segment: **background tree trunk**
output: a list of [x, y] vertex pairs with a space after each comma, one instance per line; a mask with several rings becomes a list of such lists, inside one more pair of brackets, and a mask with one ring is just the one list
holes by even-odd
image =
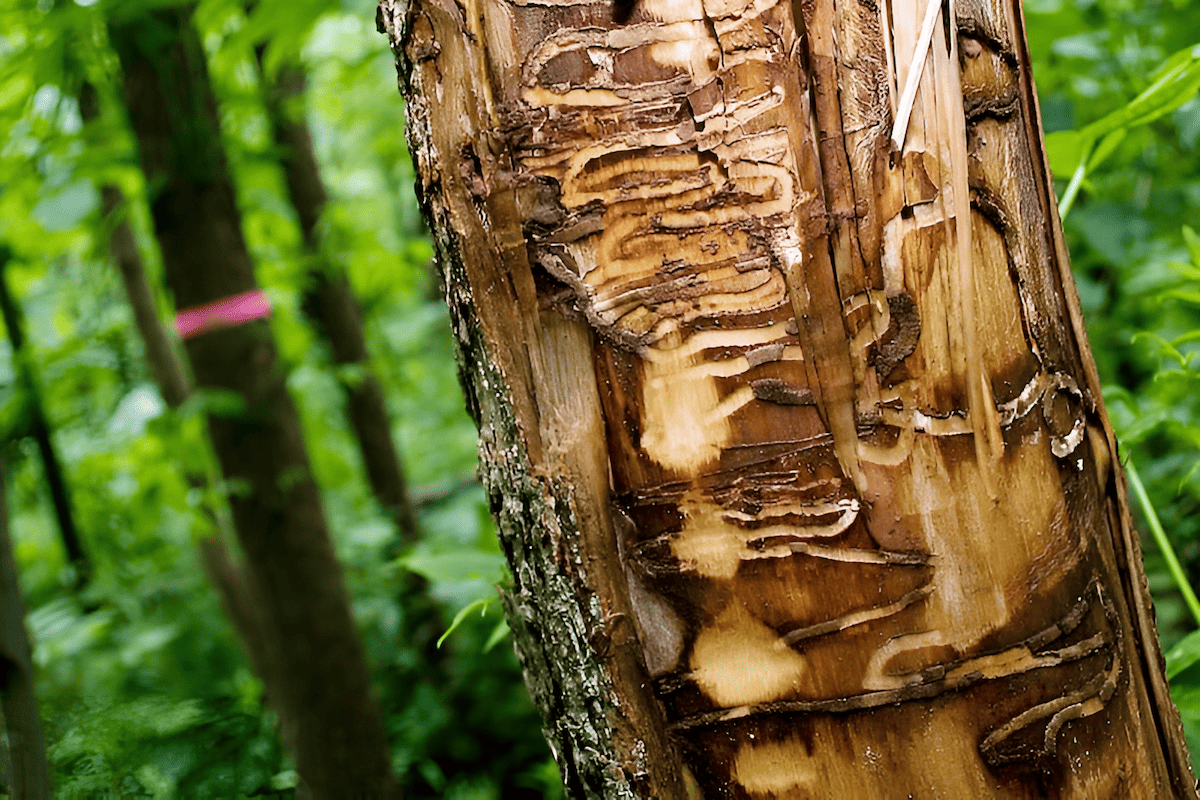
[[1019, 7], [1005, 0], [938, 2], [645, 0], [629, 3], [524, 0], [502, 3], [383, 0], [379, 20], [395, 48], [423, 201], [438, 240], [471, 408], [480, 424], [483, 471], [515, 580], [508, 604], [518, 651], [574, 796], [737, 797], [1196, 797], [1177, 713], [1169, 700], [1135, 535], [1051, 195]]
[[[302, 307], [328, 343], [334, 364], [340, 368], [347, 401], [347, 415], [354, 431], [372, 492], [395, 523], [401, 539], [410, 544], [416, 541], [420, 529], [400, 457], [393, 440], [390, 416], [381, 384], [371, 369], [363, 329], [362, 311], [344, 271], [331, 264], [321, 248], [320, 218], [329, 200], [303, 112], [306, 77], [302, 67], [285, 63], [272, 79], [262, 70], [267, 107], [276, 143], [280, 146], [290, 199], [297, 212], [308, 256], [312, 261]], [[257, 49], [261, 69], [263, 47]]]
[[34, 669], [25, 621], [25, 609], [8, 526], [7, 487], [4, 464], [0, 461], [0, 705], [2, 709], [5, 735], [4, 759], [10, 782], [8, 790], [12, 797], [22, 800], [48, 800], [52, 797], [50, 774], [42, 725], [36, 701]]
[[0, 248], [0, 312], [13, 352], [13, 357], [27, 396], [26, 410], [28, 425], [26, 433], [36, 441], [46, 480], [68, 563], [75, 569], [74, 588], [81, 588], [90, 580], [92, 569], [75, 522], [69, 489], [62, 464], [53, 441], [51, 428], [46, 417], [39, 380], [25, 345], [24, 322], [19, 305], [9, 290], [6, 268], [11, 256], [6, 249]]
[[[108, 184], [101, 186], [102, 210], [110, 229], [109, 252], [119, 272], [151, 373], [167, 406], [177, 411], [193, 392], [190, 381], [169, 335], [160, 322], [153, 289], [132, 228], [127, 217], [127, 200], [117, 185]], [[249, 572], [234, 559], [226, 545], [234, 536], [225, 510], [208, 507], [208, 512], [219, 535], [199, 542], [200, 562], [244, 648], [253, 671], [264, 684], [265, 692], [279, 721], [286, 749], [294, 753], [296, 722], [290, 717], [290, 710], [277, 701], [279, 665], [272, 662], [273, 651], [268, 645], [268, 633], [262, 615], [262, 603], [256, 595]], [[86, 123], [93, 123], [100, 117], [99, 94], [91, 82], [84, 82], [79, 93], [81, 116]], [[188, 474], [187, 479], [194, 489], [212, 489], [207, 475]]]
[[[230, 504], [261, 609], [271, 662], [279, 665], [276, 698], [296, 727], [290, 735], [304, 792], [318, 798], [397, 797], [382, 722], [370, 693], [370, 680], [316, 486], [309, 467], [296, 410], [289, 395], [267, 323], [261, 320], [193, 337], [186, 345], [198, 389], [231, 392], [245, 401], [244, 412], [210, 417], [209, 428], [225, 478], [232, 486]], [[190, 7], [130, 17], [115, 9], [109, 32], [123, 69], [126, 102], [150, 193], [151, 215], [177, 308], [197, 306], [256, 289], [251, 260], [244, 241], [222, 147], [214, 98], [209, 87], [203, 51], [190, 22]]]

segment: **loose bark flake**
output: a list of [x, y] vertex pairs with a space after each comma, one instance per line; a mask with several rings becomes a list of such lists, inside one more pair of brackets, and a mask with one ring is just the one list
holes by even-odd
[[[1019, 9], [1004, 0], [967, 0], [945, 9], [917, 0], [644, 0], [616, 14], [608, 1], [384, 2], [379, 17], [396, 50], [423, 199], [438, 237], [493, 497], [514, 569], [517, 646], [567, 766], [610, 762], [632, 781], [567, 783], [579, 795], [747, 797], [1195, 797], [1177, 716], [1166, 692], [1137, 547], [1049, 190]], [[562, 720], [602, 706], [617, 744], [580, 758], [598, 728], [576, 735]], [[562, 590], [578, 632], [564, 631]], [[548, 663], [566, 652], [575, 675]], [[575, 700], [588, 681], [601, 693]]]

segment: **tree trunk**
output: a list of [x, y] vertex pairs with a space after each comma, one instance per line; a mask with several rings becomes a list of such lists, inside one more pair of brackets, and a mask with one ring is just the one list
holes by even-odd
[[46, 482], [68, 563], [76, 570], [73, 585], [78, 590], [90, 580], [92, 569], [75, 522], [70, 495], [63, 467], [54, 444], [42, 397], [40, 382], [30, 356], [25, 347], [24, 320], [17, 301], [9, 291], [6, 268], [11, 255], [7, 250], [0, 249], [0, 314], [12, 347], [14, 361], [27, 395], [26, 409], [28, 425], [26, 433], [34, 439], [39, 450]]
[[[319, 222], [329, 200], [302, 110], [306, 77], [301, 67], [289, 64], [282, 66], [272, 81], [262, 69], [266, 90], [266, 103], [276, 143], [283, 149], [282, 158], [290, 198], [298, 216], [308, 256], [312, 261], [302, 307], [329, 344], [333, 362], [343, 370], [342, 381], [346, 391], [348, 416], [356, 436], [370, 486], [378, 502], [392, 518], [402, 541], [412, 544], [419, 536], [417, 515], [410, 497], [402, 462], [393, 440], [390, 417], [381, 383], [370, 368], [360, 307], [344, 271], [329, 263], [322, 251]], [[261, 66], [262, 47], [257, 50]]]
[[[209, 417], [214, 447], [231, 490], [230, 505], [261, 609], [271, 661], [280, 665], [277, 700], [296, 727], [290, 738], [304, 790], [317, 798], [397, 796], [380, 715], [371, 697], [368, 672], [301, 435], [300, 426], [266, 322], [259, 320], [194, 336], [186, 345], [198, 388], [233, 393], [246, 401], [243, 413]], [[151, 214], [170, 286], [178, 308], [198, 306], [256, 289], [251, 260], [245, 244], [221, 143], [217, 116], [200, 42], [190, 23], [190, 7], [130, 16], [138, 11], [114, 9], [109, 31], [124, 73], [125, 98], [150, 193]]]
[[[119, 273], [145, 352], [145, 358], [165, 403], [172, 409], [178, 409], [191, 393], [190, 383], [176, 350], [160, 321], [152, 287], [145, 268], [133, 229], [128, 219], [125, 195], [115, 183], [101, 186], [101, 210], [109, 236], [109, 253]], [[83, 123], [90, 125], [97, 123], [102, 113], [98, 89], [91, 81], [82, 80], [78, 92], [79, 109]]]
[[51, 796], [51, 780], [42, 725], [36, 702], [34, 669], [29, 640], [25, 625], [25, 611], [16, 563], [9, 534], [4, 463], [0, 462], [0, 706], [3, 710], [5, 765], [10, 784], [7, 790], [12, 797], [22, 800], [49, 800]]
[[438, 241], [471, 409], [480, 423], [483, 471], [515, 580], [508, 602], [517, 649], [574, 797], [1196, 797], [1177, 713], [1169, 701], [1135, 534], [1050, 192], [1019, 6], [1007, 0], [940, 2], [841, 0], [646, 0], [630, 2], [383, 0], [378, 17], [396, 52], [422, 200]]
[[[160, 321], [152, 287], [132, 228], [126, 216], [127, 201], [118, 186], [107, 184], [101, 187], [102, 209], [110, 233], [109, 242], [110, 255], [118, 269], [151, 372], [167, 406], [177, 411], [192, 393], [192, 387], [170, 338]], [[263, 619], [262, 604], [255, 591], [249, 572], [235, 560], [226, 545], [234, 535], [222, 510], [206, 507], [219, 534], [198, 543], [200, 562], [244, 648], [253, 671], [264, 684], [265, 693], [278, 719], [286, 748], [293, 753], [296, 724], [288, 709], [277, 701], [280, 665], [272, 663], [273, 650], [267, 646], [269, 633]], [[92, 123], [100, 117], [99, 93], [91, 82], [83, 82], [79, 94], [81, 115], [85, 123]], [[190, 473], [185, 477], [193, 488], [207, 490], [212, 488], [207, 475]]]

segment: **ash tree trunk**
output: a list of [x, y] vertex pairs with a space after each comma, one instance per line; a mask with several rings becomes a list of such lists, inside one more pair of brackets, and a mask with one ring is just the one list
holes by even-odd
[[[283, 722], [282, 738], [296, 758], [301, 798], [398, 798], [381, 716], [370, 694], [370, 677], [304, 443], [297, 411], [289, 394], [268, 324], [262, 319], [188, 338], [186, 348], [197, 389], [232, 393], [245, 401], [244, 412], [209, 417], [209, 431], [224, 477], [232, 486], [230, 504], [252, 591], [227, 596], [242, 604], [257, 603], [247, 624], [264, 638], [249, 646]], [[199, 37], [191, 25], [191, 6], [150, 9], [112, 7], [108, 32], [123, 72], [124, 97], [149, 191], [151, 215], [168, 285], [179, 309], [196, 307], [257, 289], [220, 135], [217, 110]]]
[[470, 404], [480, 424], [483, 470], [515, 581], [507, 600], [516, 646], [572, 796], [754, 798], [1196, 797], [1177, 713], [1169, 701], [1135, 534], [1051, 196], [1019, 6], [1012, 0], [794, 0], [642, 0], [636, 4], [566, 0], [383, 0], [378, 17], [396, 52], [422, 200], [438, 241]]

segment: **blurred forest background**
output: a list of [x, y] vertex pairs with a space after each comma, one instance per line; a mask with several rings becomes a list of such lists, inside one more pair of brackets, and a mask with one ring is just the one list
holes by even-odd
[[[226, 396], [200, 391], [181, 403], [153, 372], [114, 257], [113, 232], [128, 222], [161, 321], [174, 314], [147, 208], [147, 189], [123, 101], [119, 63], [109, 43], [106, 15], [149, 13], [164, 0], [1, 0], [0, 10], [0, 291], [8, 335], [0, 343], [0, 445], [6, 468], [8, 522], [27, 608], [38, 696], [58, 798], [108, 792], [157, 797], [291, 797], [297, 774], [278, 741], [279, 727], [204, 571], [199, 548], [228, 517], [227, 497], [243, 488], [218, 479], [203, 417], [237, 413]], [[556, 770], [508, 642], [494, 587], [505, 582], [505, 568], [475, 471], [475, 432], [457, 384], [452, 342], [430, 245], [417, 205], [392, 57], [374, 24], [374, 0], [203, 0], [194, 6], [255, 276], [275, 307], [270, 326], [302, 426], [381, 708], [395, 772], [409, 798], [551, 798], [561, 796]], [[1186, 586], [1200, 580], [1200, 236], [1200, 161], [1200, 4], [1195, 0], [1030, 0], [1025, 13], [1053, 166], [1072, 208], [1065, 224], [1082, 303], [1117, 433], [1145, 483], [1145, 556], [1173, 686], [1196, 753], [1200, 751], [1199, 605]], [[405, 479], [401, 496], [369, 476], [346, 402], [373, 372], [380, 384]], [[329, 198], [314, 221], [289, 191], [279, 113], [308, 128]], [[344, 351], [317, 309], [317, 287], [347, 285], [358, 300], [370, 363]], [[77, 533], [78, 545], [64, 544], [64, 527]], [[1180, 555], [1173, 570], [1164, 541]], [[1164, 537], [1148, 535], [1159, 519]]]

